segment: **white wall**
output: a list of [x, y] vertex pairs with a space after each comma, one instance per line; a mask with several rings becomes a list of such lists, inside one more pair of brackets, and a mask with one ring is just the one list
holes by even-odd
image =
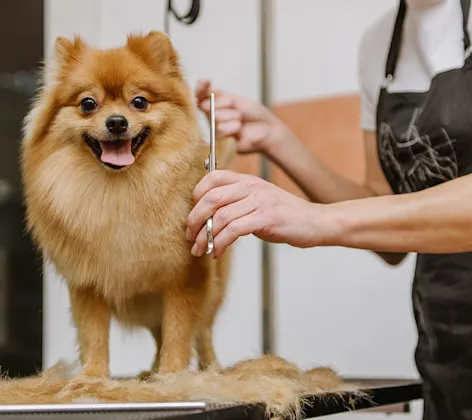
[[[412, 357], [416, 335], [412, 316], [410, 293], [413, 262], [412, 256], [399, 268], [389, 269], [373, 255], [363, 251], [340, 249], [300, 250], [278, 244], [275, 249], [277, 324], [277, 349], [279, 354], [305, 367], [327, 363], [346, 375], [405, 377], [417, 376]], [[275, 101], [288, 101], [357, 91], [356, 55], [359, 38], [364, 28], [385, 10], [394, 4], [396, 0], [274, 0], [276, 29], [275, 34], [276, 51], [273, 70], [273, 95]], [[171, 36], [181, 54], [188, 78], [192, 86], [199, 77], [210, 77], [218, 86], [257, 99], [259, 94], [258, 61], [258, 2], [254, 0], [204, 0], [201, 18], [189, 28], [172, 20]], [[137, 30], [163, 29], [164, 0], [81, 0], [46, 0], [47, 47], [51, 46], [55, 36], [79, 33], [98, 46], [107, 47], [122, 43], [128, 31]], [[260, 242], [254, 238], [242, 238], [237, 244], [229, 298], [217, 325], [217, 350], [225, 364], [260, 352]], [[62, 358], [72, 358], [75, 354], [74, 335], [71, 327], [66, 290], [49, 268], [46, 272], [45, 310], [45, 365], [49, 366]], [[119, 375], [131, 374], [148, 366], [155, 349], [146, 332], [127, 337], [115, 324], [112, 335], [112, 372]], [[417, 409], [413, 415], [402, 415], [401, 418], [420, 418]], [[368, 417], [373, 420], [383, 416], [373, 414]], [[181, 0], [181, 4], [184, 9], [188, 2]]]

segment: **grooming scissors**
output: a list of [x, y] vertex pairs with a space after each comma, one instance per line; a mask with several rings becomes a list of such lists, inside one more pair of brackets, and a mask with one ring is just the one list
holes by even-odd
[[[212, 92], [210, 95], [210, 152], [208, 157], [205, 161], [205, 167], [209, 172], [216, 171], [216, 139], [215, 116], [215, 112], [214, 95]], [[213, 234], [212, 227], [213, 229], [213, 219], [211, 216], [206, 223], [207, 245], [207, 249], [206, 254], [209, 255], [213, 252], [214, 247]]]

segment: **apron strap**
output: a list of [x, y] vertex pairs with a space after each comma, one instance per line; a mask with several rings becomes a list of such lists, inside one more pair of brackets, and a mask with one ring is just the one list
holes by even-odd
[[[389, 83], [393, 79], [400, 51], [402, 40], [403, 25], [406, 13], [407, 6], [405, 0], [400, 0], [396, 19], [389, 50], [385, 70], [386, 83]], [[463, 40], [466, 56], [471, 55], [471, 44], [468, 29], [468, 20], [471, 0], [461, 0], [462, 18]]]
[[393, 32], [389, 50], [387, 60], [385, 72], [385, 77], [388, 79], [393, 79], [395, 72], [397, 62], [401, 45], [404, 19], [406, 14], [406, 5], [405, 0], [400, 0], [399, 5], [398, 11]]
[[470, 8], [470, 0], [461, 0], [462, 13], [463, 17], [463, 35], [464, 49], [467, 53], [470, 48], [471, 43], [470, 42], [470, 38], [468, 30], [468, 20]]

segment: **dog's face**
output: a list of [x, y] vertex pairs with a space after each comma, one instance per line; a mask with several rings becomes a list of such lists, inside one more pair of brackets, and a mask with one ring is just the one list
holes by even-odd
[[94, 159], [107, 170], [120, 171], [134, 164], [149, 150], [163, 148], [172, 140], [161, 135], [178, 124], [185, 125], [186, 116], [191, 115], [192, 106], [185, 83], [179, 69], [178, 59], [166, 34], [152, 31], [149, 35], [129, 37], [125, 47], [109, 50], [100, 50], [91, 48], [79, 38], [72, 41], [60, 37], [56, 42], [55, 51], [55, 72], [51, 76], [57, 90], [55, 101], [56, 114], [50, 128], [57, 142], [64, 142], [86, 152], [85, 159]]

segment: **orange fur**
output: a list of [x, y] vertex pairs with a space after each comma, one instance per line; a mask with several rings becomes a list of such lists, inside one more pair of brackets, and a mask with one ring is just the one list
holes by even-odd
[[294, 419], [303, 418], [303, 408], [306, 398], [316, 395], [321, 405], [333, 398], [349, 395], [351, 403], [369, 399], [369, 394], [359, 390], [359, 384], [348, 384], [343, 382], [336, 372], [327, 367], [315, 368], [305, 372], [282, 358], [271, 356], [264, 356], [259, 358], [239, 362], [225, 369], [217, 370], [211, 369], [201, 372], [184, 371], [170, 375], [152, 374], [147, 382], [131, 379], [112, 380], [105, 378], [71, 378], [69, 369], [61, 363], [33, 378], [17, 379], [0, 378], [0, 404], [58, 404], [96, 402], [112, 402], [116, 403], [139, 402], [205, 401], [211, 405], [222, 406], [237, 404], [265, 404], [268, 419]]
[[[128, 328], [138, 326], [148, 328], [156, 340], [157, 353], [153, 369], [162, 373], [177, 372], [188, 368], [195, 342], [201, 369], [217, 364], [212, 341], [212, 324], [225, 295], [230, 254], [221, 260], [191, 257], [190, 245], [185, 238], [186, 218], [192, 206], [192, 191], [205, 173], [204, 162], [209, 150], [201, 137], [190, 91], [181, 73], [177, 55], [167, 36], [159, 31], [144, 36], [130, 36], [124, 47], [102, 51], [91, 47], [78, 37], [73, 40], [57, 38], [51, 67], [45, 71], [49, 81], [45, 84], [26, 119], [21, 161], [27, 211], [28, 227], [37, 243], [66, 281], [70, 292], [72, 315], [78, 334], [83, 376], [103, 377], [109, 376], [109, 333], [111, 316]], [[150, 134], [136, 155], [136, 162], [119, 171], [105, 167], [84, 142], [84, 133], [99, 139], [107, 134], [106, 117], [117, 113], [126, 116], [133, 138], [145, 126], [150, 127]], [[80, 101], [85, 97], [94, 97], [101, 106], [87, 116], [80, 110]], [[150, 104], [145, 111], [133, 109], [129, 101], [138, 95], [146, 97]], [[220, 155], [230, 150], [231, 143], [219, 141]], [[227, 164], [219, 158], [219, 168]]]

